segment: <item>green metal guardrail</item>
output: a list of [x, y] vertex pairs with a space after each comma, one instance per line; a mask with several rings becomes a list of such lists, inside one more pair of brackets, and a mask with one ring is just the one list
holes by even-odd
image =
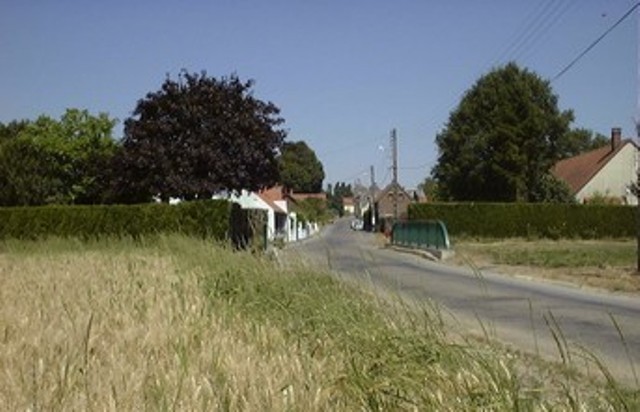
[[396, 222], [393, 226], [391, 238], [391, 243], [396, 246], [409, 247], [423, 249], [450, 249], [450, 243], [448, 233], [445, 224], [439, 220], [428, 220], [424, 221], [418, 221]]

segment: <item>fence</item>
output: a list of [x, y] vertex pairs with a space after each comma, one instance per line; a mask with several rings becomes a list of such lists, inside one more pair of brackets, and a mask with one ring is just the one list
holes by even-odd
[[445, 250], [450, 249], [450, 243], [448, 233], [446, 227], [442, 221], [438, 220], [426, 220], [424, 221], [416, 221], [396, 222], [393, 226], [391, 238], [392, 244], [397, 246], [408, 247], [423, 249], [440, 249]]

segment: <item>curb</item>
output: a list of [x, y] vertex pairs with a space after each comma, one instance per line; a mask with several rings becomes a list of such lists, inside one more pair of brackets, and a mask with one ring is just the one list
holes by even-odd
[[450, 249], [447, 250], [430, 248], [426, 249], [420, 249], [389, 244], [384, 247], [398, 252], [413, 254], [424, 258], [429, 260], [438, 262], [444, 260], [448, 259], [455, 255], [455, 251]]

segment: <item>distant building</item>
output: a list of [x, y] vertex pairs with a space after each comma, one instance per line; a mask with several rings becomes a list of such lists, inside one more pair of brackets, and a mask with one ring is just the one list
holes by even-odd
[[354, 215], [359, 218], [363, 218], [365, 213], [370, 210], [373, 199], [375, 199], [380, 190], [374, 182], [373, 186], [369, 187], [368, 188], [360, 184], [356, 184], [353, 189], [354, 197], [353, 196], [354, 208]]
[[377, 214], [380, 219], [387, 219], [394, 218], [397, 210], [397, 219], [406, 219], [408, 216], [408, 208], [409, 204], [413, 203], [413, 197], [398, 183], [392, 182], [379, 192], [376, 197], [375, 206]]
[[[303, 239], [317, 232], [319, 228], [317, 222], [302, 222], [298, 220], [298, 216], [295, 210], [295, 204], [298, 200], [289, 192], [281, 186], [276, 186], [256, 192], [252, 192], [244, 190], [237, 194], [231, 194], [221, 197], [237, 203], [244, 209], [254, 209], [265, 210], [267, 215], [266, 230], [267, 241], [281, 240], [287, 242], [291, 242]], [[310, 194], [305, 198], [314, 197], [327, 199], [322, 196], [314, 196], [317, 194]], [[299, 194], [300, 198], [306, 197], [303, 194]]]
[[355, 202], [354, 197], [343, 197], [342, 201], [344, 214], [351, 215], [355, 214]]
[[407, 189], [407, 192], [415, 203], [427, 203], [429, 200], [423, 190], [418, 188], [419, 189]]
[[574, 157], [562, 160], [555, 165], [552, 170], [553, 175], [567, 184], [576, 198], [581, 203], [588, 203], [590, 198], [601, 196], [611, 198], [623, 204], [637, 205], [637, 198], [630, 189], [631, 185], [636, 182], [636, 159], [638, 147], [631, 139], [621, 140], [621, 128], [612, 128], [610, 144]]

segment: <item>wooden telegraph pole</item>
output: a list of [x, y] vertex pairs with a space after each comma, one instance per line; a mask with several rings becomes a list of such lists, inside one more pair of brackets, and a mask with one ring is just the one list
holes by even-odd
[[374, 167], [372, 164], [370, 167], [370, 205], [371, 219], [372, 231], [376, 232], [375, 231], [376, 224], [375, 199], [376, 194], [375, 191], [375, 174]]
[[392, 169], [393, 173], [393, 179], [392, 183], [393, 187], [393, 210], [394, 222], [398, 220], [398, 164], [397, 141], [397, 135], [395, 127], [391, 132], [392, 155], [393, 157]]
[[[635, 186], [636, 206], [636, 226], [637, 260], [637, 268], [636, 273], [640, 276], [640, 166], [638, 149], [636, 147], [636, 182]], [[635, 119], [636, 135], [639, 145], [640, 143], [640, 8], [636, 9], [637, 19], [637, 85], [637, 110]]]

